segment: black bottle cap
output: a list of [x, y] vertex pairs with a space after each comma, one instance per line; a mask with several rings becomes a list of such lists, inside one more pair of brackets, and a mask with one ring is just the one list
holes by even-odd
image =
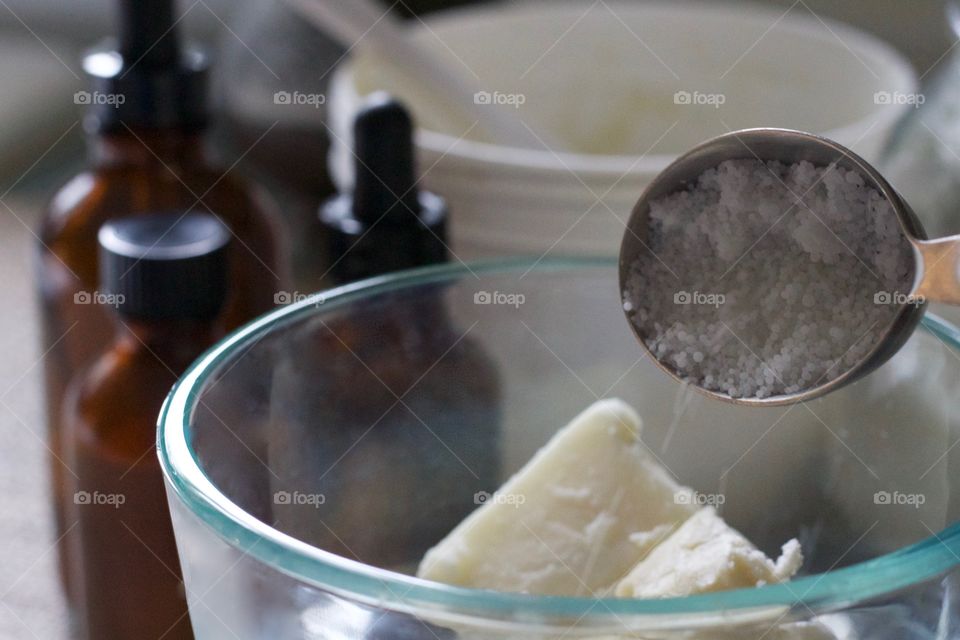
[[446, 204], [438, 196], [417, 188], [413, 140], [413, 121], [403, 105], [386, 94], [378, 93], [367, 100], [357, 116], [354, 125], [355, 184], [353, 193], [340, 195], [321, 206], [320, 219], [327, 228], [331, 258], [335, 263], [332, 272], [336, 280], [346, 282], [392, 271], [446, 261], [448, 256], [446, 245]]
[[114, 220], [104, 224], [99, 231], [100, 257], [100, 288], [115, 298], [120, 315], [146, 320], [208, 320], [217, 315], [225, 300], [228, 286], [227, 253], [230, 237], [229, 231], [217, 218], [208, 214], [174, 212], [141, 215]]
[[209, 59], [205, 52], [195, 47], [181, 47], [176, 28], [173, 0], [119, 0], [120, 12], [119, 36], [115, 42], [109, 42], [84, 56], [83, 67], [91, 80], [90, 90], [76, 93], [77, 102], [88, 105], [86, 125], [91, 132], [106, 133], [123, 130], [125, 125], [135, 129], [175, 129], [187, 131], [203, 128], [208, 120], [206, 93]]

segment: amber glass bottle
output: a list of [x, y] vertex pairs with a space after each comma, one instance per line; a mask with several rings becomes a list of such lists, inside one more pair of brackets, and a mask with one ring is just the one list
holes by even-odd
[[[498, 452], [489, 446], [500, 420], [499, 384], [496, 368], [487, 353], [447, 313], [444, 287], [438, 286], [413, 299], [407, 294], [401, 305], [386, 294], [368, 302], [359, 310], [328, 314], [322, 321], [305, 322], [296, 338], [286, 345], [273, 379], [269, 463], [273, 473], [273, 521], [279, 529], [322, 548], [380, 566], [405, 569], [476, 507], [475, 492], [496, 486], [499, 477]], [[324, 204], [319, 215], [328, 229], [334, 276], [339, 283], [447, 261], [446, 208], [441, 198], [416, 188], [410, 117], [401, 105], [383, 95], [372, 97], [359, 114], [354, 127], [356, 189]], [[370, 526], [370, 511], [379, 512], [384, 522], [405, 522], [390, 534], [396, 545], [383, 545], [383, 533]], [[328, 517], [342, 524], [335, 533], [321, 524]], [[449, 446], [450, 455], [436, 455], [439, 441]], [[453, 488], [437, 485], [437, 476], [452, 479]], [[412, 526], [407, 526], [412, 513], [421, 515]], [[318, 428], [318, 419], [337, 428]], [[337, 464], [345, 456], [352, 457], [349, 465]], [[427, 425], [420, 416], [431, 416]]]
[[114, 337], [106, 351], [85, 374], [71, 384], [63, 405], [63, 455], [75, 475], [70, 477], [72, 494], [67, 516], [75, 525], [70, 571], [73, 584], [77, 586], [78, 619], [87, 639], [192, 638], [173, 533], [155, 446], [156, 419], [164, 399], [179, 374], [224, 332], [216, 319], [228, 294], [227, 253], [230, 236], [225, 227], [210, 215], [177, 213], [129, 217], [105, 224], [100, 233], [103, 301], [115, 308]]
[[[97, 231], [103, 223], [119, 216], [162, 210], [212, 212], [223, 219], [237, 239], [231, 246], [231, 281], [244, 284], [232, 290], [217, 321], [223, 328], [233, 328], [272, 307], [273, 293], [284, 288], [285, 271], [279, 263], [277, 226], [263, 196], [206, 160], [203, 135], [207, 125], [206, 95], [207, 57], [199, 50], [178, 45], [172, 0], [122, 0], [119, 45], [89, 53], [83, 64], [93, 83], [86, 95], [90, 158], [89, 167], [69, 181], [54, 197], [39, 226], [37, 274], [40, 295], [52, 487], [58, 535], [70, 529], [64, 518], [64, 505], [70, 500], [63, 490], [69, 473], [64, 465], [57, 428], [63, 393], [69, 381], [103, 351], [113, 332], [106, 307], [97, 303]], [[68, 533], [61, 545], [62, 567], [66, 562]], [[73, 593], [67, 581], [67, 596]]]

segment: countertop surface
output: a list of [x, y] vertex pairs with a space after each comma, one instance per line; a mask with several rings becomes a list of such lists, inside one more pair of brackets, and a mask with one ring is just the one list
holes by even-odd
[[0, 284], [0, 413], [0, 494], [4, 499], [3, 516], [0, 521], [0, 636], [3, 640], [33, 638], [45, 640], [61, 640], [69, 637], [65, 605], [59, 590], [52, 516], [48, 494], [44, 412], [41, 399], [43, 365], [39, 345], [39, 329], [32, 287], [31, 258], [35, 241], [33, 230], [42, 202], [39, 198], [18, 198], [0, 196]]

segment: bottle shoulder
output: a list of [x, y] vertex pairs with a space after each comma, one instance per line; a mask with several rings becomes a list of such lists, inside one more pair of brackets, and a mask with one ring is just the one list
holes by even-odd
[[94, 246], [97, 231], [103, 223], [120, 215], [182, 209], [210, 210], [225, 221], [239, 236], [257, 240], [277, 236], [278, 211], [268, 194], [260, 187], [210, 166], [177, 166], [158, 163], [144, 166], [117, 164], [85, 169], [67, 180], [55, 193], [48, 203], [40, 220], [38, 234], [41, 245], [49, 251], [69, 257], [71, 245]]
[[347, 397], [361, 393], [386, 391], [400, 396], [416, 387], [457, 386], [469, 395], [490, 400], [500, 394], [499, 374], [495, 363], [482, 345], [443, 314], [432, 309], [422, 315], [393, 317], [386, 306], [381, 313], [348, 314], [319, 323], [308, 323], [281, 353], [289, 374], [301, 379], [305, 386], [323, 380], [322, 386]]
[[124, 343], [115, 343], [95, 361], [89, 368], [69, 385], [62, 414], [67, 432], [75, 439], [84, 441], [89, 445], [100, 446], [138, 455], [154, 441], [156, 418], [166, 393], [177, 378], [167, 364], [161, 361], [147, 349]]
[[100, 172], [90, 169], [85, 169], [71, 177], [57, 189], [47, 203], [41, 216], [38, 231], [39, 239], [46, 245], [52, 245], [58, 236], [86, 211], [96, 204], [103, 191], [105, 177]]

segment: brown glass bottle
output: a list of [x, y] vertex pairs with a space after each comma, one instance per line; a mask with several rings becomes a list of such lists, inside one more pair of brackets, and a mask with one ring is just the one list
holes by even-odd
[[[237, 239], [231, 247], [231, 281], [244, 284], [233, 289], [216, 323], [230, 330], [272, 307], [273, 295], [284, 287], [285, 271], [279, 261], [278, 226], [264, 196], [223, 169], [211, 165], [205, 154], [207, 58], [198, 50], [178, 46], [170, 0], [123, 0], [120, 47], [91, 52], [83, 63], [92, 80], [86, 126], [89, 134], [90, 166], [67, 182], [55, 195], [39, 225], [37, 267], [45, 371], [51, 477], [58, 536], [66, 534], [60, 547], [63, 567], [69, 550], [64, 506], [69, 500], [63, 486], [70, 474], [62, 457], [58, 429], [60, 407], [66, 385], [104, 350], [113, 333], [106, 307], [97, 303], [97, 231], [103, 223], [119, 216], [166, 210], [213, 212], [226, 223]], [[68, 597], [73, 592], [64, 573]]]
[[104, 296], [115, 305], [114, 336], [105, 353], [70, 386], [63, 406], [62, 451], [73, 473], [68, 479], [72, 499], [66, 513], [73, 526], [70, 573], [78, 606], [78, 619], [85, 638], [109, 640], [162, 637], [179, 640], [193, 638], [161, 472], [155, 452], [156, 419], [164, 399], [179, 374], [224, 332], [215, 319], [227, 292], [226, 262], [229, 233], [212, 215], [174, 213], [127, 218], [105, 225], [101, 233]]
[[[495, 362], [447, 312], [444, 285], [398, 294], [402, 299], [386, 294], [303, 323], [278, 353], [270, 400], [272, 433], [269, 450], [273, 492], [272, 519], [277, 528], [327, 550], [376, 565], [405, 570], [475, 508], [474, 494], [494, 488], [499, 481], [499, 453], [490, 445], [500, 427], [500, 387]], [[336, 280], [341, 283], [397, 270], [446, 262], [446, 208], [441, 198], [415, 188], [411, 120], [401, 105], [381, 95], [370, 100], [359, 114], [354, 129], [357, 179], [355, 191], [324, 204], [320, 217], [329, 231]], [[391, 545], [385, 545], [383, 532], [370, 524], [374, 512], [378, 522], [397, 523], [390, 533]], [[339, 522], [336, 533], [321, 524], [327, 520]]]
[[[278, 529], [328, 551], [390, 569], [407, 570], [475, 508], [476, 492], [492, 490], [499, 482], [499, 452], [490, 445], [500, 427], [500, 387], [495, 362], [469, 334], [469, 327], [458, 326], [445, 310], [443, 286], [398, 300], [387, 295], [318, 322], [305, 322], [279, 356], [271, 396], [273, 438], [269, 450], [273, 495], [272, 521]], [[324, 527], [322, 522], [338, 522], [336, 532]], [[385, 538], [383, 523], [396, 523]]]

